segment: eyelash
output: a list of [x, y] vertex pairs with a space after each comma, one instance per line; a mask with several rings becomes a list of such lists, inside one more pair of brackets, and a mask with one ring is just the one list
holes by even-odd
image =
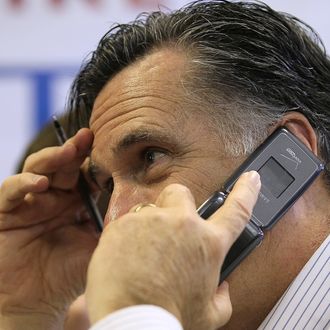
[[95, 170], [92, 166], [89, 171], [90, 175], [90, 176], [96, 185], [98, 186], [101, 191], [105, 191], [110, 194], [113, 192], [114, 186], [113, 178], [112, 177], [108, 178], [104, 184], [99, 184], [96, 178], [96, 175]]
[[[156, 153], [163, 154], [159, 157], [161, 158], [167, 156], [167, 152], [166, 151], [158, 148], [152, 148], [148, 147], [141, 152], [141, 160], [143, 163], [144, 170], [146, 170], [154, 164], [157, 160], [154, 159], [155, 157], [151, 160], [147, 158], [149, 157], [151, 153], [156, 154]], [[110, 177], [100, 186], [99, 184], [99, 186], [102, 191], [105, 191], [111, 195], [114, 189], [114, 184], [113, 179], [114, 178]], [[95, 177], [94, 173], [91, 173], [91, 176], [95, 178]]]
[[153, 165], [157, 160], [154, 159], [156, 157], [152, 157], [154, 158], [152, 159], [148, 159], [148, 157], [149, 155], [150, 157], [151, 153], [155, 154], [157, 153], [162, 154], [160, 158], [165, 157], [167, 153], [166, 152], [166, 151], [160, 149], [146, 148], [148, 149], [143, 150], [141, 157], [144, 163], [144, 167], [147, 168]]

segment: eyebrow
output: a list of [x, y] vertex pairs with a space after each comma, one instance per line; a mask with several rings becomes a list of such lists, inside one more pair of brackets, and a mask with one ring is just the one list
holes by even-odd
[[172, 145], [177, 143], [176, 139], [168, 134], [148, 128], [139, 128], [131, 132], [130, 132], [120, 139], [114, 150], [117, 154], [118, 153], [127, 149], [133, 145], [141, 143], [149, 142], [165, 144], [172, 144]]
[[[148, 128], [142, 127], [128, 133], [120, 139], [114, 149], [114, 153], [119, 153], [126, 150], [130, 147], [136, 144], [148, 142], [158, 143], [165, 144], [172, 144], [177, 143], [176, 139], [168, 134]], [[88, 167], [87, 171], [89, 175], [93, 182], [99, 186], [97, 181], [97, 177], [101, 171], [102, 173], [101, 167], [96, 164], [90, 156], [90, 158], [88, 163]]]

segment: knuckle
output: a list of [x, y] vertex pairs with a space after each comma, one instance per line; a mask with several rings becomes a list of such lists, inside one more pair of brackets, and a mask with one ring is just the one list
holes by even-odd
[[17, 179], [16, 186], [20, 189], [26, 186], [29, 181], [28, 178], [29, 178], [29, 174], [20, 174], [16, 176], [16, 181]]
[[214, 231], [212, 236], [210, 233], [209, 238], [209, 240], [208, 240], [212, 249], [213, 256], [218, 256], [220, 253], [221, 255], [227, 246], [228, 246], [230, 238], [227, 233], [222, 232], [218, 232]]
[[30, 166], [30, 164], [34, 163], [40, 152], [34, 152], [30, 154], [26, 159], [24, 163], [23, 170], [28, 167]]
[[[211, 235], [207, 243], [208, 245], [208, 252], [213, 261], [217, 261], [217, 262], [221, 261], [223, 262], [225, 260], [226, 256], [228, 253], [230, 248], [234, 242], [235, 234], [230, 231], [230, 229], [225, 232], [215, 234], [213, 237]], [[223, 265], [221, 262], [221, 268]]]
[[250, 184], [246, 185], [246, 186], [249, 191], [250, 195], [252, 195], [252, 196], [256, 194], [258, 190], [256, 187], [256, 186], [257, 185]]
[[198, 215], [191, 211], [183, 208], [179, 211], [175, 211], [174, 215], [170, 218], [177, 232], [181, 231], [182, 233], [187, 232], [188, 234], [192, 234], [197, 231], [199, 230], [200, 220], [198, 216]]
[[163, 192], [165, 196], [167, 196], [171, 195], [176, 192], [190, 193], [190, 190], [185, 186], [180, 184], [174, 183], [176, 184], [171, 184], [164, 188]]
[[248, 207], [247, 202], [241, 199], [242, 198], [237, 197], [231, 202], [233, 203], [232, 206], [234, 208], [235, 216], [243, 220], [247, 219], [251, 219], [250, 218], [252, 214], [252, 209]]
[[225, 244], [225, 239], [227, 239], [226, 235], [223, 235], [223, 233], [218, 231], [216, 227], [215, 226], [213, 231], [212, 229], [212, 225], [211, 224], [210, 229], [207, 235], [207, 241], [211, 248], [212, 254], [213, 256], [218, 254], [223, 248]]
[[153, 210], [152, 218], [151, 220], [159, 223], [166, 222], [168, 222], [169, 218], [169, 214], [168, 213], [161, 209], [155, 209], [157, 210]]
[[12, 178], [13, 177], [9, 177], [5, 179], [2, 183], [0, 187], [0, 191], [1, 193], [5, 193], [7, 191], [11, 184]]
[[10, 176], [5, 179], [2, 183], [0, 187], [0, 191], [3, 195], [3, 193], [7, 193], [14, 185], [18, 188], [19, 188], [24, 184], [24, 180], [25, 176], [22, 174], [18, 174], [16, 175]]
[[180, 210], [180, 214], [179, 212], [178, 217], [181, 222], [188, 223], [193, 223], [200, 220], [196, 211], [195, 213], [195, 210], [192, 210], [187, 208], [181, 208]]

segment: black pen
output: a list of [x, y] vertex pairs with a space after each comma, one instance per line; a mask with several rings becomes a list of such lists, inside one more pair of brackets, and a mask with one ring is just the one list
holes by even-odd
[[[78, 182], [78, 189], [84, 204], [90, 216], [94, 220], [98, 232], [102, 232], [103, 228], [103, 220], [95, 201], [91, 194], [90, 189], [86, 180], [81, 170], [80, 170]], [[67, 136], [63, 128], [60, 123], [54, 115], [53, 118], [53, 122], [55, 130], [56, 135], [59, 143], [63, 145], [67, 139]]]

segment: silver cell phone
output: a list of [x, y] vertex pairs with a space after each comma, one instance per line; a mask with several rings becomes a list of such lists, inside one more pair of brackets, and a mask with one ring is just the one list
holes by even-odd
[[248, 224], [228, 253], [221, 270], [220, 282], [224, 280], [254, 248], [262, 242], [264, 236], [264, 232], [272, 228], [277, 222], [294, 203], [303, 192], [308, 188], [321, 172], [324, 168], [324, 164], [297, 138], [285, 128], [281, 127], [268, 137], [243, 163], [230, 177], [224, 184], [221, 190], [216, 192], [199, 207], [197, 211], [202, 218], [206, 219], [214, 213], [218, 208], [222, 206], [227, 196], [242, 173], [253, 170], [259, 173], [261, 180], [261, 187], [257, 201], [252, 213], [252, 216]]

